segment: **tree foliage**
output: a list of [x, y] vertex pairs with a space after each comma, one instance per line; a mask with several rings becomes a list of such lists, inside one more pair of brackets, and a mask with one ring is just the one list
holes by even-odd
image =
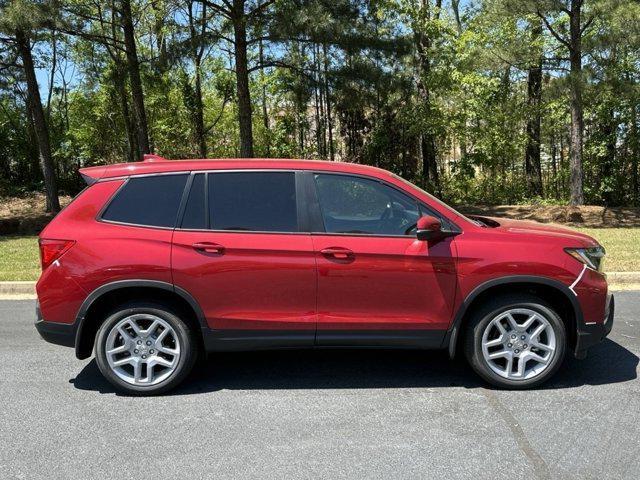
[[[138, 0], [0, 0], [0, 194], [14, 194], [46, 188], [55, 211], [53, 186], [71, 194], [82, 187], [76, 171], [80, 166], [138, 160], [147, 150], [172, 158], [253, 156], [317, 158], [365, 163], [389, 169], [455, 203], [573, 202], [612, 205], [639, 205], [640, 111], [640, 4], [632, 0], [162, 0], [149, 2]], [[32, 57], [38, 96], [30, 84], [27, 53]]]

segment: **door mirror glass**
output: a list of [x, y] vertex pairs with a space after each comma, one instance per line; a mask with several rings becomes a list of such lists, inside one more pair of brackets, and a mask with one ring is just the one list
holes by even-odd
[[423, 241], [427, 241], [438, 237], [442, 232], [441, 228], [441, 224], [440, 220], [435, 217], [426, 215], [419, 218], [417, 224], [416, 233], [417, 239]]

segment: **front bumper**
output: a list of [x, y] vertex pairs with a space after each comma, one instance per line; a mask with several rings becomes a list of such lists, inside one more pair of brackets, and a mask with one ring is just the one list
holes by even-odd
[[575, 358], [582, 359], [586, 357], [588, 349], [602, 341], [612, 330], [614, 318], [615, 304], [613, 295], [609, 294], [605, 309], [604, 323], [584, 324], [578, 327], [576, 340], [575, 353]]
[[39, 306], [39, 302], [36, 305], [36, 318], [35, 327], [42, 338], [49, 343], [70, 347], [74, 347], [75, 345], [76, 329], [74, 324], [66, 324], [54, 322], [48, 322], [43, 319], [41, 313]]

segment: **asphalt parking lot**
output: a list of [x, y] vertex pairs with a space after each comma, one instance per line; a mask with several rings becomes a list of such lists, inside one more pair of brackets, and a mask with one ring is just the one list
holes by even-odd
[[640, 382], [637, 377], [640, 348], [640, 292], [618, 292], [616, 322], [610, 338], [592, 350], [585, 361], [570, 360], [548, 386], [538, 391], [514, 392], [487, 389], [461, 360], [450, 362], [443, 353], [411, 351], [298, 351], [220, 354], [212, 356], [187, 384], [169, 396], [148, 398], [121, 397], [102, 379], [93, 360], [77, 361], [72, 350], [42, 342], [33, 326], [34, 301], [0, 301], [0, 478], [134, 478], [141, 479], [188, 478], [468, 478], [473, 479], [570, 478], [640, 478]]

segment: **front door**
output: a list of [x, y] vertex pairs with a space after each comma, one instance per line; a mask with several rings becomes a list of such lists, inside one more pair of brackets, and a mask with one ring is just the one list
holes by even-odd
[[213, 335], [233, 348], [233, 340], [249, 348], [269, 342], [280, 345], [313, 345], [315, 332], [316, 286], [316, 267], [310, 233], [299, 233], [299, 218], [296, 199], [296, 174], [292, 172], [266, 171], [225, 172], [195, 173], [180, 225], [174, 232], [172, 254], [173, 277], [175, 285], [186, 290], [199, 302]]
[[449, 324], [456, 285], [454, 244], [452, 237], [436, 242], [418, 241], [415, 236], [415, 224], [425, 208], [410, 196], [387, 184], [368, 178], [338, 174], [321, 173], [312, 175], [325, 233], [314, 233], [313, 239], [318, 267], [318, 326], [316, 343], [320, 345], [360, 344], [365, 345], [403, 345], [431, 347], [439, 345]]

